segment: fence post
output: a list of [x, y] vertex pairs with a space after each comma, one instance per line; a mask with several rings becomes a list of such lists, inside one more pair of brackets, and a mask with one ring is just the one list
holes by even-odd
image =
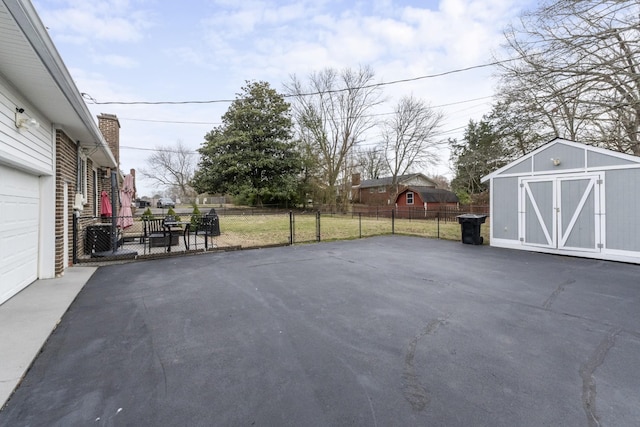
[[290, 235], [289, 237], [290, 245], [293, 245], [294, 243], [294, 216], [292, 211], [289, 212], [290, 228]]
[[362, 228], [361, 217], [361, 213], [359, 213], [359, 238], [362, 238]]
[[437, 223], [437, 238], [440, 239], [440, 211], [437, 211], [436, 215]]
[[320, 220], [321, 216], [320, 211], [317, 211], [316, 216], [316, 238], [317, 242], [320, 242], [321, 240], [321, 235]]
[[391, 211], [392, 225], [392, 235], [395, 234], [395, 210], [393, 207]]

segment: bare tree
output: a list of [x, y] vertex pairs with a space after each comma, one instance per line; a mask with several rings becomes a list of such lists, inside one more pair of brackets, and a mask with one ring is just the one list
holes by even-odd
[[356, 153], [356, 168], [359, 173], [361, 173], [362, 179], [376, 179], [388, 174], [388, 168], [383, 153], [383, 149], [380, 147], [371, 147], [364, 149], [358, 149]]
[[406, 96], [400, 99], [394, 111], [392, 118], [384, 122], [382, 128], [382, 143], [385, 162], [392, 177], [393, 194], [392, 199], [397, 193], [398, 177], [403, 175], [413, 169], [434, 164], [438, 159], [436, 150], [440, 144], [435, 138], [435, 134], [443, 118], [443, 114], [432, 109], [423, 101], [410, 96]]
[[[319, 72], [315, 72], [310, 75], [306, 84], [293, 75], [290, 83], [285, 85], [287, 92], [294, 97], [293, 110], [300, 138], [313, 146], [317, 153], [326, 187], [326, 200], [331, 206], [335, 206], [338, 200], [342, 203], [347, 203], [349, 191], [346, 187], [350, 171], [351, 163], [349, 157], [352, 153], [353, 149], [367, 131], [376, 124], [369, 113], [380, 101], [380, 89], [373, 83], [374, 73], [369, 67], [361, 67], [357, 70], [347, 69], [340, 71], [329, 68]], [[338, 194], [338, 186], [341, 182], [345, 184], [345, 188]]]
[[537, 10], [524, 14], [517, 26], [510, 27], [505, 33], [507, 49], [515, 60], [503, 64], [502, 77], [508, 91], [535, 106], [542, 122], [551, 127], [556, 135], [601, 145], [620, 151], [640, 155], [640, 69], [640, 25], [638, 21], [640, 4], [635, 1], [603, 0], [558, 0], [544, 2]]
[[194, 176], [196, 155], [183, 144], [182, 141], [178, 141], [175, 146], [159, 146], [155, 147], [155, 152], [147, 158], [147, 168], [139, 169], [144, 178], [154, 182], [158, 187], [176, 195], [181, 198], [188, 199], [195, 197], [195, 192], [190, 183]]
[[430, 179], [436, 183], [436, 187], [437, 189], [450, 190], [450, 183], [448, 178], [442, 175], [434, 175], [436, 176], [431, 176]]

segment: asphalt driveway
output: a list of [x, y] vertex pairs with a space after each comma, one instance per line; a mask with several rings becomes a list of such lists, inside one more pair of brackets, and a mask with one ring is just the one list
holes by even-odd
[[640, 426], [640, 266], [464, 245], [456, 242], [397, 236], [387, 236], [360, 240], [193, 256], [101, 267], [84, 287], [0, 416], [1, 426], [213, 426], [630, 426]]

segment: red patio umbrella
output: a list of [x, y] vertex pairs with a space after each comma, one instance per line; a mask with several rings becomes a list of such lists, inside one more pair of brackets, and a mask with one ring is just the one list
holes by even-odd
[[134, 190], [133, 177], [130, 173], [124, 177], [123, 187], [120, 192], [120, 199], [121, 207], [120, 214], [118, 217], [118, 227], [124, 229], [133, 225], [134, 224], [131, 207], [131, 203], [134, 195]]
[[112, 215], [112, 208], [108, 193], [106, 191], [102, 191], [101, 196], [101, 206], [100, 210], [102, 218], [103, 217], [111, 217]]

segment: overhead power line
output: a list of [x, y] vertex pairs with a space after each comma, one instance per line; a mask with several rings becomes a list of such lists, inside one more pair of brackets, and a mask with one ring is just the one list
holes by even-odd
[[181, 124], [209, 125], [221, 125], [221, 122], [214, 122], [192, 121], [166, 120], [154, 119], [131, 118], [123, 117], [119, 117], [118, 120], [131, 121], [149, 122], [156, 123]]
[[[420, 76], [412, 78], [402, 79], [386, 82], [375, 83], [355, 88], [348, 88], [329, 90], [322, 92], [317, 92], [290, 94], [283, 95], [284, 98], [298, 97], [303, 96], [313, 96], [325, 93], [337, 93], [357, 89], [365, 89], [392, 85], [440, 77], [444, 76], [493, 66], [512, 61], [515, 59], [507, 59], [499, 61], [450, 70], [444, 72]], [[99, 101], [87, 93], [80, 93], [88, 103], [99, 105], [178, 105], [201, 104], [228, 103], [234, 102], [236, 99], [193, 100], [185, 101]]]
[[[151, 119], [119, 117], [119, 120], [124, 121], [134, 121], [158, 123], [177, 124], [211, 125], [222, 125], [222, 122], [212, 122], [194, 121], [172, 120]], [[493, 98], [493, 95], [458, 101], [442, 104], [430, 106], [430, 108], [440, 108], [463, 104]], [[386, 112], [384, 113], [380, 113], [365, 115], [365, 117], [370, 117], [392, 115], [396, 112]]]

